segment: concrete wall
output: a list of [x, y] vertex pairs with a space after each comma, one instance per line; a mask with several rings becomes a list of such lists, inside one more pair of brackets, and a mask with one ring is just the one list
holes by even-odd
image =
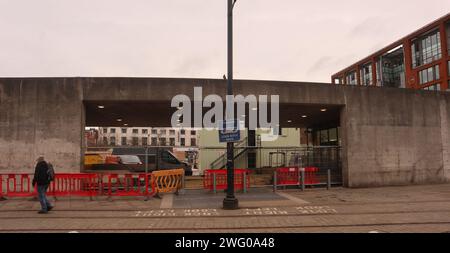
[[15, 172], [34, 172], [35, 161], [38, 155], [42, 154], [55, 165], [55, 169], [60, 169], [66, 172], [80, 172], [81, 150], [83, 131], [82, 97], [81, 86], [76, 79], [55, 79], [51, 80], [41, 79], [0, 79], [0, 173]]
[[[235, 93], [246, 95], [255, 93], [280, 95], [280, 102], [286, 104], [343, 105], [341, 120], [344, 163], [344, 182], [347, 186], [358, 187], [449, 182], [450, 178], [450, 93], [378, 88], [356, 87], [322, 84], [258, 81], [236, 81]], [[225, 89], [225, 80], [187, 79], [111, 78], [0, 78], [0, 172], [31, 171], [37, 154], [42, 153], [59, 168], [64, 168], [64, 172], [79, 171], [82, 164], [81, 152], [83, 145], [83, 135], [84, 116], [83, 101], [170, 101], [175, 94], [186, 94], [192, 96], [194, 86], [204, 86], [204, 94], [223, 94]]]
[[440, 101], [440, 106], [441, 128], [442, 147], [443, 151], [442, 154], [443, 156], [443, 160], [444, 176], [445, 180], [450, 181], [450, 96], [441, 96]]
[[356, 89], [348, 89], [345, 94], [346, 103], [341, 120], [345, 133], [343, 138], [346, 170], [344, 174], [349, 187], [362, 187], [433, 183], [443, 183], [449, 181], [448, 173], [449, 149], [449, 94], [433, 92], [392, 89]]

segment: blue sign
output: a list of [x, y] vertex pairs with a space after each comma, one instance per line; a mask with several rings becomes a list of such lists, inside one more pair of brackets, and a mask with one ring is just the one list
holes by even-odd
[[239, 120], [227, 120], [229, 121], [224, 121], [219, 123], [221, 127], [219, 130], [219, 141], [222, 143], [238, 142], [241, 138], [240, 137]]

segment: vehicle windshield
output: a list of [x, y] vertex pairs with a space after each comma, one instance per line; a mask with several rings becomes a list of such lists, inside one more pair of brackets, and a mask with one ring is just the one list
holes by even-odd
[[122, 156], [119, 156], [121, 160], [122, 164], [141, 164], [141, 162], [138, 156], [124, 155], [120, 155]]
[[162, 154], [162, 160], [165, 162], [173, 164], [181, 164], [181, 163], [172, 153], [168, 151], [164, 151]]

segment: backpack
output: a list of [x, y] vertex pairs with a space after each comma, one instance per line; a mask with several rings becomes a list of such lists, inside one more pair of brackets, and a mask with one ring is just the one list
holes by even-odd
[[48, 168], [47, 173], [48, 177], [48, 181], [51, 182], [55, 180], [55, 172], [52, 164], [50, 163], [48, 163]]

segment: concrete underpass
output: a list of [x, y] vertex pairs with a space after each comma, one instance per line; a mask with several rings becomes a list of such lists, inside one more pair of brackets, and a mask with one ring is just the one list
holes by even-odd
[[[349, 187], [361, 187], [449, 182], [450, 175], [450, 133], [448, 123], [450, 119], [450, 95], [445, 93], [370, 87], [355, 87], [326, 84], [239, 80], [235, 84], [235, 94], [274, 95], [280, 95], [280, 127], [286, 129], [301, 129], [303, 145], [324, 146], [315, 137], [317, 132], [335, 128], [339, 128], [337, 146], [341, 146], [342, 184]], [[83, 159], [86, 146], [84, 142], [84, 126], [123, 127], [125, 120], [128, 127], [170, 127], [170, 119], [175, 109], [170, 107], [170, 101], [175, 95], [184, 94], [192, 98], [194, 87], [202, 87], [204, 96], [211, 94], [224, 95], [226, 84], [224, 80], [144, 78], [1, 78], [0, 83], [0, 172], [32, 172], [36, 156], [43, 153], [62, 172], [81, 172], [84, 163]], [[105, 106], [104, 110], [98, 110], [99, 105]], [[124, 121], [118, 122], [118, 117]]]

